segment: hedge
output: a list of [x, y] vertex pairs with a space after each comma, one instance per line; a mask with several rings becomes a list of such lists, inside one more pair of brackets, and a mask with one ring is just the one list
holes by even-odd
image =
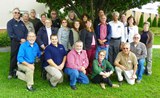
[[3, 47], [11, 45], [10, 44], [10, 39], [7, 33], [6, 32], [2, 32], [1, 34], [0, 32], [0, 47]]

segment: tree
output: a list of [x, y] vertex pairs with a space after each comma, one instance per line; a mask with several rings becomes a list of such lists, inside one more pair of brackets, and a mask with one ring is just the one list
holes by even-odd
[[146, 20], [150, 23], [150, 27], [152, 27], [152, 25], [151, 16]]
[[157, 27], [157, 17], [155, 15], [152, 25], [152, 27]]
[[139, 27], [143, 27], [144, 17], [143, 12], [140, 17], [139, 24], [138, 25]]
[[[83, 12], [84, 13], [88, 13], [90, 16], [95, 17], [98, 15], [98, 10], [102, 9], [108, 14], [109, 14], [114, 11], [119, 11], [117, 12], [123, 13], [127, 10], [131, 9], [132, 8], [139, 7], [152, 1], [150, 0], [35, 0], [40, 3], [44, 3], [51, 9], [55, 9], [60, 10], [58, 9], [64, 8], [65, 13], [66, 12], [70, 10], [74, 10], [78, 17], [80, 18]], [[160, 1], [160, 0], [152, 0], [153, 2], [156, 1]]]
[[160, 18], [158, 18], [158, 27], [160, 27]]

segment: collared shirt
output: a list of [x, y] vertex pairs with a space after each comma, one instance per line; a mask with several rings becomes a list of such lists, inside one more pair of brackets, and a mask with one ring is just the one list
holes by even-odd
[[34, 32], [35, 34], [35, 30], [32, 22], [28, 21], [27, 23], [24, 23], [29, 33], [30, 32]]
[[115, 60], [117, 62], [126, 68], [126, 70], [131, 70], [135, 67], [134, 66], [138, 64], [137, 59], [135, 54], [131, 52], [129, 52], [129, 55], [125, 55], [123, 52], [119, 52]]
[[68, 53], [67, 58], [67, 62], [66, 67], [69, 68], [80, 70], [82, 68], [80, 67], [84, 67], [87, 68], [89, 63], [86, 51], [84, 50], [81, 51], [79, 55], [75, 49], [73, 49]]
[[24, 24], [21, 20], [18, 21], [13, 18], [13, 20], [12, 18], [9, 22], [8, 20], [7, 27], [7, 31], [9, 35], [9, 36], [11, 39], [12, 40], [19, 41], [19, 43], [22, 38], [26, 39], [28, 32], [28, 31]]
[[66, 52], [64, 46], [60, 44], [59, 43], [57, 47], [55, 46], [51, 43], [51, 44], [47, 46], [44, 53], [45, 61], [43, 65], [43, 67], [45, 67], [49, 65], [47, 61], [47, 60], [52, 59], [55, 64], [60, 65], [62, 62], [65, 55], [66, 57]]
[[24, 61], [28, 63], [33, 64], [35, 60], [36, 57], [40, 57], [41, 54], [38, 44], [35, 42], [32, 47], [29, 42], [30, 41], [27, 41], [22, 44], [21, 45], [19, 49], [18, 56], [17, 57], [17, 61], [20, 63], [24, 62]]
[[107, 34], [107, 28], [106, 24], [101, 24], [100, 27], [100, 39], [103, 40], [106, 38]]
[[118, 20], [116, 24], [114, 21], [112, 21], [108, 23], [111, 25], [112, 34], [111, 35], [112, 38], [120, 38], [121, 36], [121, 40], [123, 43], [124, 39], [124, 27], [123, 23], [122, 23], [119, 21]]
[[48, 39], [48, 46], [51, 42], [50, 37], [52, 33], [51, 26], [50, 28], [46, 28]]
[[127, 26], [129, 27], [125, 27], [124, 38], [124, 42], [127, 42], [127, 39], [129, 43], [133, 42], [133, 38], [135, 34], [138, 34], [138, 27], [136, 26], [131, 27]]
[[145, 44], [144, 44], [141, 42], [139, 42], [135, 47], [134, 43], [133, 41], [130, 45], [131, 48], [129, 49], [136, 55], [137, 59], [143, 59], [144, 57], [144, 60], [147, 56], [147, 53]]
[[93, 62], [93, 65], [91, 78], [93, 78], [97, 75], [101, 73], [99, 72], [103, 72], [107, 70], [114, 71], [114, 69], [112, 65], [108, 62], [109, 61], [105, 59], [102, 61], [102, 65], [100, 66], [99, 67], [99, 63], [97, 59], [96, 58]]
[[59, 43], [63, 45], [64, 46], [66, 51], [68, 51], [69, 39], [69, 35], [70, 31], [69, 28], [67, 28], [61, 27], [58, 31], [58, 37]]

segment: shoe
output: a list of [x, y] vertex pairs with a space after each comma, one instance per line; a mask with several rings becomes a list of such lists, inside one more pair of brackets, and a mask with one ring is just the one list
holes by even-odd
[[8, 78], [9, 80], [12, 79], [12, 75], [8, 75]]
[[119, 81], [119, 86], [122, 86], [123, 82], [124, 81]]
[[52, 85], [50, 81], [48, 81], [51, 87], [54, 88], [57, 86]]
[[29, 87], [27, 85], [27, 90], [30, 91], [35, 91], [35, 87], [34, 89], [33, 86]]
[[117, 84], [112, 84], [113, 89], [114, 88], [118, 88], [120, 86]]
[[75, 85], [71, 86], [72, 91], [73, 90], [76, 90], [77, 89]]
[[106, 89], [105, 84], [106, 83], [100, 83], [100, 85], [102, 89]]
[[141, 83], [141, 80], [136, 80], [136, 83], [139, 83], [137, 84]]

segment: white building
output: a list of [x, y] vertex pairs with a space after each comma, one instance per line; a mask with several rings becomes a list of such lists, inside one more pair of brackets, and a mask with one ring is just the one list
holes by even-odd
[[22, 11], [20, 12], [29, 11], [32, 9], [35, 9], [37, 13], [38, 18], [42, 12], [43, 13], [45, 10], [46, 12], [45, 4], [39, 3], [35, 1], [37, 0], [1, 0], [0, 7], [0, 29], [6, 29], [6, 25], [9, 19], [10, 20], [12, 18], [12, 14], [11, 11], [16, 7], [17, 7]]

